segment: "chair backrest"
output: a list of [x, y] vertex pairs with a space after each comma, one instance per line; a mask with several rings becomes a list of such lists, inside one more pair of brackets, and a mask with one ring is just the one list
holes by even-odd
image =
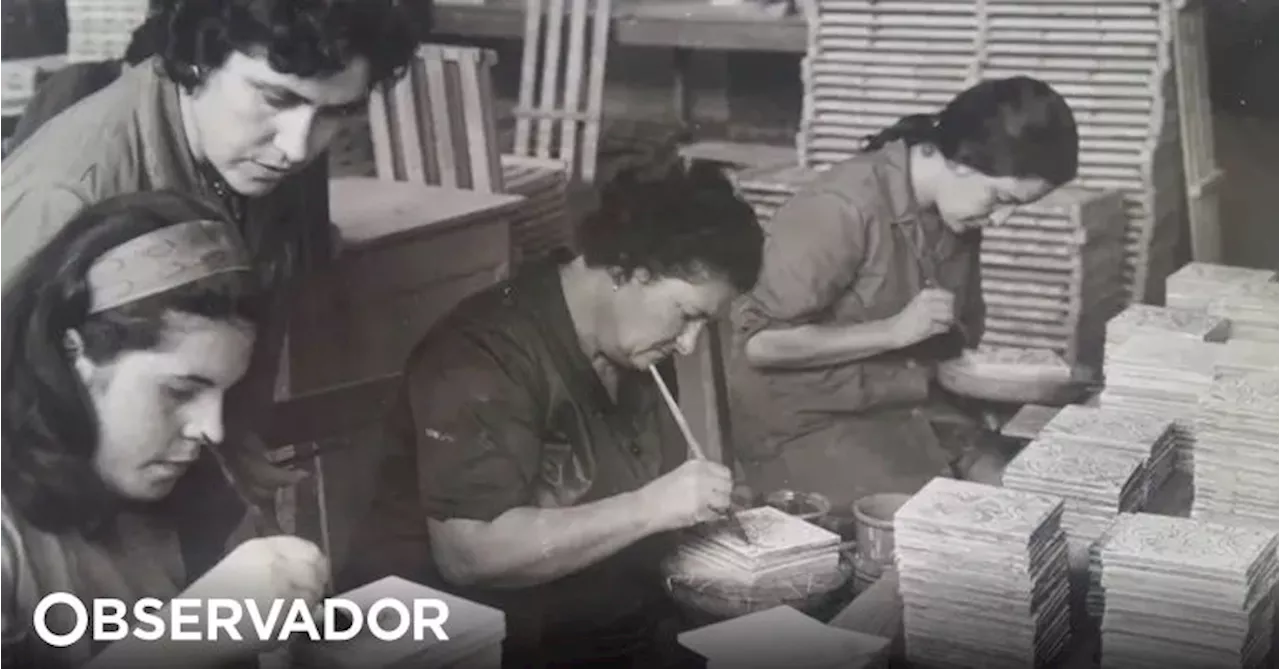
[[491, 49], [424, 44], [419, 49], [406, 75], [394, 83], [380, 87], [370, 98], [369, 113], [377, 175], [380, 179], [417, 182], [487, 192], [503, 192], [503, 184], [492, 99], [491, 68], [498, 58]]
[[[567, 165], [571, 175], [588, 184], [595, 179], [612, 6], [612, 0], [526, 0], [524, 41], [513, 153], [520, 156], [559, 160]], [[591, 31], [587, 31], [589, 14], [591, 19]], [[567, 36], [567, 53], [563, 46]], [[562, 54], [566, 57], [562, 68]]]

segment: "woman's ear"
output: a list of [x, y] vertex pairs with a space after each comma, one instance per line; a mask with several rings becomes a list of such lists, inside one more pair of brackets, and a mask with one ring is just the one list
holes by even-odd
[[64, 333], [62, 345], [67, 360], [87, 387], [97, 367], [84, 353], [84, 344], [82, 338], [76, 330], [68, 330]]

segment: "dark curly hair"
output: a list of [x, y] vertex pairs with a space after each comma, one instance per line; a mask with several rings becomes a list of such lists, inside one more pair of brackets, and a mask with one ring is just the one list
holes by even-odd
[[904, 140], [909, 144], [929, 143], [937, 147], [947, 159], [994, 177], [1040, 178], [1057, 187], [1075, 179], [1078, 169], [1079, 137], [1074, 115], [1066, 100], [1049, 85], [1037, 79], [1020, 77], [984, 80], [957, 95], [937, 114], [923, 114], [904, 117], [892, 126], [868, 138], [865, 150], [874, 151], [893, 141]]
[[255, 279], [224, 276], [210, 282], [198, 282], [89, 316], [90, 296], [85, 276], [93, 262], [107, 251], [150, 231], [192, 220], [225, 220], [215, 206], [176, 192], [153, 191], [117, 196], [82, 210], [4, 284], [2, 301], [3, 333], [0, 338], [3, 400], [0, 448], [0, 477], [5, 497], [27, 521], [46, 531], [87, 530], [117, 505], [92, 466], [92, 459], [97, 445], [98, 423], [93, 404], [63, 347], [64, 333], [73, 328], [81, 335], [84, 355], [97, 363], [106, 363], [124, 351], [153, 349], [165, 334], [165, 315], [176, 312], [221, 319], [241, 319], [255, 324], [262, 313]]
[[165, 0], [154, 4], [149, 18], [134, 35], [138, 53], [155, 53], [167, 77], [189, 90], [199, 85], [210, 71], [221, 67], [233, 51], [248, 53], [263, 49], [270, 66], [280, 73], [303, 77], [329, 76], [342, 71], [358, 56], [369, 60], [372, 87], [400, 77], [418, 47], [419, 35], [427, 33], [429, 20], [414, 22], [415, 16], [429, 17], [429, 10], [411, 15], [398, 0]]
[[678, 160], [664, 160], [656, 166], [639, 166], [620, 171], [603, 189], [598, 210], [583, 222], [578, 238], [587, 266], [616, 268], [627, 278], [639, 267], [659, 276], [694, 278], [710, 275], [724, 278], [743, 293], [755, 285], [762, 265], [763, 234], [752, 207], [740, 198], [729, 181], [715, 165], [699, 161], [689, 166]]

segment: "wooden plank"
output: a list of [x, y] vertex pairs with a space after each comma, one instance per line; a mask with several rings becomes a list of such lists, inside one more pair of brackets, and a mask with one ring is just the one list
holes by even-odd
[[584, 125], [582, 159], [574, 172], [583, 183], [593, 183], [598, 159], [598, 149], [603, 103], [604, 84], [613, 7], [612, 0], [597, 0], [590, 44], [591, 54], [588, 61], [588, 68], [587, 111], [589, 118]]
[[[568, 59], [565, 83], [564, 110], [570, 113], [581, 112], [583, 89], [583, 72], [586, 36], [586, 23], [588, 12], [588, 0], [571, 0], [570, 15]], [[571, 119], [565, 119], [561, 121], [559, 150], [556, 155], [570, 165], [578, 163], [577, 157], [578, 123]], [[588, 63], [588, 68], [596, 65]]]
[[[647, 3], [630, 2], [618, 4], [611, 31], [618, 45], [746, 52], [804, 53], [807, 46], [807, 26], [803, 17], [799, 15], [776, 18], [763, 12], [712, 6], [708, 3]], [[433, 34], [461, 37], [520, 39], [526, 33], [524, 3], [511, 0], [492, 0], [481, 6], [435, 6]]]
[[334, 387], [289, 398], [274, 405], [266, 424], [257, 432], [267, 445], [274, 447], [313, 442], [339, 434], [346, 434], [379, 422], [390, 408], [399, 388], [401, 375], [397, 374]]
[[[519, 34], [523, 39], [523, 49], [521, 61], [521, 74], [518, 98], [518, 107], [526, 109], [533, 108], [537, 84], [537, 58], [540, 29], [542, 18], [542, 0], [526, 0], [524, 7], [523, 32]], [[532, 155], [532, 119], [518, 115], [516, 119], [515, 138], [513, 152], [517, 155]]]
[[[551, 115], [558, 109], [561, 96], [559, 76], [561, 59], [564, 15], [564, 0], [548, 0], [549, 4], [545, 18], [545, 29], [542, 34], [544, 49], [541, 63], [542, 71], [538, 109], [537, 136], [532, 154], [540, 158], [551, 158], [552, 139], [555, 123]], [[526, 35], [526, 41], [532, 36]]]

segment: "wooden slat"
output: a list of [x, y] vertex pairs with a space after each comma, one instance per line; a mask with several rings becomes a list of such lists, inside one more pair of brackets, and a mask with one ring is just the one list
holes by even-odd
[[[540, 87], [539, 112], [554, 112], [558, 107], [560, 97], [560, 65], [563, 48], [562, 43], [564, 15], [564, 0], [549, 0], [544, 33], [544, 46]], [[538, 121], [538, 130], [534, 152], [535, 157], [550, 158], [555, 124], [553, 118], [541, 117]]]
[[491, 86], [487, 85], [488, 67], [481, 65], [476, 59], [461, 59], [457, 61], [462, 102], [462, 113], [465, 124], [471, 176], [470, 188], [484, 192], [498, 192], [502, 190], [501, 171], [495, 144], [494, 125], [487, 121], [492, 117]]
[[434, 139], [435, 160], [439, 166], [439, 185], [447, 187], [458, 187], [458, 174], [451, 120], [450, 99], [443, 60], [436, 58], [425, 58], [421, 60], [425, 76], [425, 101], [429, 108], [430, 125]]
[[588, 88], [588, 112], [591, 120], [587, 121], [584, 128], [582, 157], [580, 167], [577, 171], [582, 181], [591, 183], [594, 179], [598, 158], [598, 146], [603, 104], [603, 96], [612, 8], [612, 0], [597, 0], [590, 47], [591, 55], [588, 64], [590, 68]]
[[401, 180], [428, 183], [427, 165], [423, 155], [424, 145], [417, 107], [414, 97], [413, 71], [392, 89], [392, 99], [389, 104], [394, 113], [394, 123], [393, 150], [399, 152], [402, 171], [397, 175]]
[[386, 103], [386, 98], [392, 86], [382, 86], [370, 97], [369, 106], [369, 116], [371, 135], [374, 150], [376, 171], [377, 176], [382, 179], [392, 180], [396, 179], [395, 160], [393, 150], [392, 131], [390, 115], [390, 108]]
[[1213, 136], [1213, 114], [1209, 99], [1204, 2], [1196, 0], [1185, 3], [1178, 11], [1174, 33], [1174, 49], [1183, 157], [1193, 260], [1216, 263], [1221, 260], [1221, 234], [1216, 187], [1219, 178]]
[[[565, 82], [564, 111], [572, 114], [580, 111], [583, 88], [583, 64], [586, 36], [585, 32], [588, 9], [587, 0], [571, 0], [570, 17], [568, 62]], [[566, 118], [561, 120], [560, 139], [560, 148], [557, 155], [570, 164], [576, 164], [578, 125], [574, 119]]]
[[[524, 40], [521, 67], [521, 77], [518, 98], [518, 107], [529, 109], [533, 107], [537, 82], [537, 59], [540, 29], [542, 22], [542, 0], [526, 0], [525, 14]], [[516, 155], [532, 155], [531, 137], [532, 133], [532, 118], [517, 115], [514, 149]]]

